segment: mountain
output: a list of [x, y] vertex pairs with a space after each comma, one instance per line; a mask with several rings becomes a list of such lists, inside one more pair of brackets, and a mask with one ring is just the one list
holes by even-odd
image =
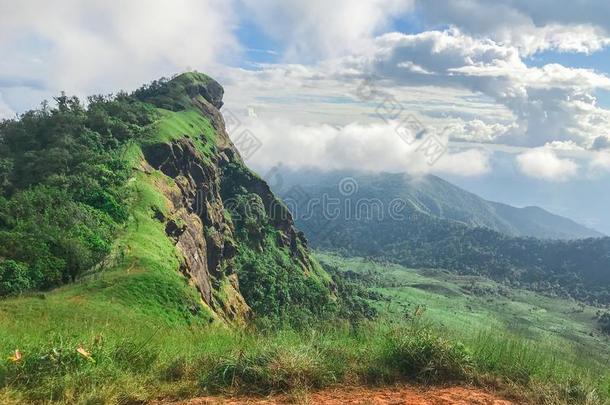
[[344, 171], [322, 172], [308, 170], [304, 171], [281, 171], [284, 188], [303, 187], [305, 191], [320, 192], [331, 192], [336, 189], [342, 180], [347, 179], [354, 182], [364, 198], [375, 198], [386, 204], [396, 200], [405, 201], [407, 211], [418, 212], [437, 218], [457, 222], [473, 227], [484, 227], [513, 237], [533, 237], [543, 239], [578, 239], [605, 236], [599, 232], [590, 229], [571, 220], [554, 214], [537, 207], [516, 208], [508, 205], [485, 200], [450, 183], [436, 176], [413, 177], [406, 174], [394, 174], [388, 173], [374, 174], [356, 173]]
[[[420, 180], [408, 179], [401, 175], [362, 175], [351, 173], [302, 173], [276, 174], [270, 181], [292, 211], [297, 225], [305, 234], [313, 247], [350, 256], [367, 256], [417, 268], [439, 268], [463, 274], [483, 275], [500, 281], [553, 295], [567, 296], [588, 302], [606, 304], [610, 303], [610, 238], [593, 238], [569, 240], [540, 239], [529, 237], [517, 237], [495, 230], [509, 223], [491, 209], [502, 205], [492, 205], [435, 177]], [[527, 212], [539, 218], [553, 218], [550, 214], [530, 209], [521, 211], [509, 206], [508, 213]], [[526, 224], [526, 217], [520, 216], [518, 220]]]
[[254, 314], [279, 319], [297, 310], [302, 317], [329, 313], [334, 302], [331, 278], [310, 255], [303, 235], [296, 230], [290, 215], [263, 180], [248, 169], [227, 134], [221, 113], [223, 89], [216, 81], [201, 73], [186, 73], [169, 80], [163, 79], [141, 88], [132, 94], [122, 93], [112, 97], [96, 96], [89, 98], [86, 108], [77, 98], [61, 96], [56, 99], [57, 108], [45, 104], [38, 110], [28, 112], [18, 119], [0, 122], [0, 296], [17, 294], [30, 290], [48, 290], [67, 284], [96, 278], [102, 273], [115, 274], [116, 280], [100, 288], [114, 301], [146, 300], [146, 308], [160, 304], [195, 323], [216, 319], [243, 322]]

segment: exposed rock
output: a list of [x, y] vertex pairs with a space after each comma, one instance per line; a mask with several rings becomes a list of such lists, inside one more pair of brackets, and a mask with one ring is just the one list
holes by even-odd
[[[155, 213], [156, 218], [165, 223], [166, 232], [181, 252], [184, 260], [180, 270], [198, 289], [204, 302], [227, 320], [242, 321], [249, 317], [251, 312], [239, 290], [239, 281], [235, 269], [235, 258], [238, 252], [235, 225], [227, 214], [223, 196], [230, 199], [236, 195], [236, 187], [258, 197], [272, 226], [278, 231], [278, 246], [288, 248], [294, 259], [306, 273], [314, 266], [306, 251], [306, 241], [302, 233], [296, 231], [290, 212], [273, 194], [265, 182], [248, 170], [225, 130], [225, 123], [218, 109], [222, 106], [223, 89], [218, 83], [203, 76], [194, 76], [192, 84], [188, 76], [176, 78], [191, 97], [191, 105], [197, 108], [210, 122], [215, 131], [216, 148], [212, 156], [203, 156], [193, 141], [187, 137], [168, 143], [159, 143], [145, 146], [143, 152], [148, 164], [172, 179], [175, 185], [163, 191], [170, 203], [169, 211], [166, 216]], [[210, 142], [202, 135], [201, 141]]]
[[224, 90], [220, 84], [213, 80], [209, 80], [205, 85], [200, 85], [198, 91], [205, 99], [218, 109], [220, 109], [224, 104], [222, 100], [224, 94]]
[[[170, 144], [155, 144], [144, 149], [145, 158], [151, 166], [175, 180], [176, 186], [164, 192], [172, 204], [166, 224], [166, 233], [172, 238], [183, 255], [184, 261], [182, 272], [194, 282], [206, 304], [216, 310], [223, 310], [213, 298], [214, 281], [230, 276], [234, 273], [232, 260], [237, 252], [233, 240], [233, 225], [225, 219], [224, 208], [219, 190], [219, 174], [216, 165], [206, 162], [190, 140], [183, 138]], [[241, 314], [232, 313], [230, 308], [225, 308], [231, 312], [224, 315], [232, 319], [249, 316], [249, 310], [244, 301], [238, 305], [234, 302], [234, 307], [240, 306]], [[241, 296], [235, 288], [235, 295]], [[232, 285], [237, 286], [236, 280]]]

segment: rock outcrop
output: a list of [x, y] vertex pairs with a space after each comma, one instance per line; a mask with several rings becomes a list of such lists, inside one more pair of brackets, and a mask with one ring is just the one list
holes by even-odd
[[[192, 85], [182, 76], [176, 78], [191, 100], [191, 107], [208, 120], [214, 131], [215, 144], [212, 153], [205, 153], [197, 144], [210, 141], [203, 134], [195, 140], [179, 133], [172, 142], [153, 142], [143, 147], [146, 164], [172, 179], [173, 186], [162, 191], [171, 203], [167, 217], [159, 213], [157, 219], [164, 222], [167, 236], [173, 240], [184, 259], [180, 270], [196, 286], [205, 304], [225, 319], [237, 321], [243, 321], [252, 315], [248, 305], [241, 294], [235, 260], [246, 234], [237, 229], [241, 223], [232, 217], [231, 208], [224, 203], [241, 195], [247, 195], [261, 201], [265, 214], [265, 223], [271, 225], [279, 249], [285, 249], [294, 265], [294, 270], [304, 274], [315, 273], [315, 264], [309, 256], [304, 235], [296, 230], [291, 216], [285, 206], [275, 197], [267, 184], [247, 168], [226, 132], [223, 118], [219, 111], [222, 104], [223, 89], [218, 83], [206, 76], [195, 76]], [[262, 234], [271, 232], [262, 222], [254, 224]], [[265, 248], [261, 245], [261, 255]]]

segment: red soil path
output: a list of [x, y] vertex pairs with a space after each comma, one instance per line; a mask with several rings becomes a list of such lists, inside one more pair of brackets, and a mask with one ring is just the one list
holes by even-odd
[[371, 388], [344, 388], [314, 392], [302, 397], [295, 397], [280, 396], [264, 398], [238, 397], [231, 398], [209, 397], [198, 398], [175, 404], [179, 405], [214, 405], [218, 404], [227, 405], [247, 404], [254, 405], [304, 404], [321, 405], [341, 405], [345, 404], [360, 405], [396, 405], [400, 404], [417, 405], [514, 405], [518, 403], [500, 398], [492, 394], [472, 388], [459, 387], [420, 389], [412, 387], [399, 386], [401, 387]]

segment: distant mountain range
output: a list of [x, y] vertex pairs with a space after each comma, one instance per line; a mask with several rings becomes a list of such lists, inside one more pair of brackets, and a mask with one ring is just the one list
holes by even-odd
[[415, 177], [404, 174], [381, 173], [377, 174], [367, 174], [342, 171], [324, 172], [312, 170], [302, 171], [282, 171], [275, 184], [277, 194], [285, 194], [295, 187], [300, 187], [306, 194], [317, 195], [324, 193], [331, 195], [337, 194], [340, 182], [354, 182], [358, 190], [357, 198], [379, 199], [384, 205], [396, 200], [404, 201], [408, 212], [425, 214], [435, 218], [456, 222], [472, 227], [481, 227], [490, 229], [509, 236], [518, 237], [532, 237], [542, 239], [560, 239], [565, 240], [604, 237], [602, 233], [584, 226], [570, 219], [553, 214], [539, 207], [516, 208], [502, 203], [488, 201], [474, 194], [464, 190], [436, 176]]
[[399, 263], [407, 267], [445, 269], [456, 273], [482, 275], [519, 287], [524, 287], [547, 294], [566, 296], [596, 304], [610, 305], [610, 238], [567, 219], [534, 207], [521, 209], [484, 200], [434, 176], [415, 178], [398, 174], [363, 174], [340, 172], [301, 171], [280, 173], [268, 180], [293, 214], [296, 225], [303, 232], [312, 247], [345, 255], [369, 257]]

